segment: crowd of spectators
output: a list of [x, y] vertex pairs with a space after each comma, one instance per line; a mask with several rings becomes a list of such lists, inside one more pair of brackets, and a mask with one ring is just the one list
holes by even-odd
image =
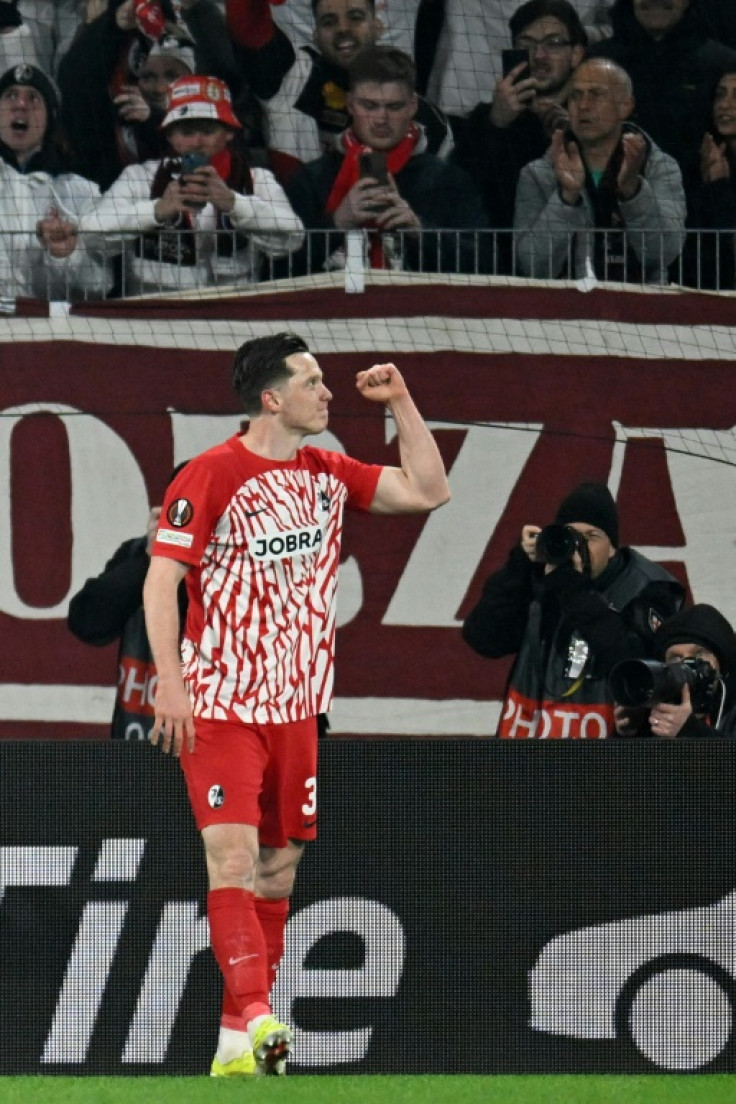
[[[344, 263], [346, 235], [356, 230], [369, 265], [417, 270], [684, 284], [734, 289], [736, 216], [736, 10], [728, 0], [347, 0], [60, 0], [12, 0], [0, 3], [0, 160], [5, 218], [0, 246], [0, 294], [5, 302], [24, 295], [71, 299], [260, 280], [329, 269]], [[172, 119], [172, 87], [183, 113]], [[503, 60], [508, 47], [524, 53]]]

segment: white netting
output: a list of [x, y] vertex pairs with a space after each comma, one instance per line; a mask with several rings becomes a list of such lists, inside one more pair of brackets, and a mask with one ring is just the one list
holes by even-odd
[[251, 337], [287, 329], [302, 334], [319, 358], [334, 396], [325, 444], [373, 462], [396, 463], [394, 424], [360, 400], [353, 386], [354, 373], [372, 363], [393, 359], [404, 373], [445, 457], [453, 490], [452, 502], [426, 519], [348, 519], [339, 603], [337, 695], [333, 712], [334, 735], [487, 736], [495, 727], [507, 667], [478, 660], [460, 640], [459, 626], [487, 574], [501, 564], [524, 523], [550, 521], [559, 498], [580, 478], [607, 481], [620, 507], [622, 539], [676, 571], [698, 601], [711, 602], [736, 621], [732, 579], [736, 569], [736, 403], [732, 381], [736, 358], [729, 299], [716, 300], [693, 293], [597, 290], [585, 295], [578, 288], [381, 276], [368, 281], [364, 295], [346, 295], [338, 276], [300, 283], [280, 294], [175, 299], [55, 311], [50, 317], [8, 319], [0, 333], [0, 465], [0, 621], [15, 643], [0, 695], [2, 731], [103, 732], [110, 711], [115, 659], [70, 639], [63, 622], [70, 595], [99, 570], [120, 543], [141, 531], [173, 465], [239, 430], [243, 420], [228, 382], [234, 348]]

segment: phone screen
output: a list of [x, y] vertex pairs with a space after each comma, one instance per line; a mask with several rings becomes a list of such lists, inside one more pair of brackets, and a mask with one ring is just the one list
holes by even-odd
[[378, 151], [371, 151], [360, 155], [359, 161], [361, 178], [369, 177], [376, 180], [378, 184], [384, 185], [388, 183], [388, 179], [386, 159], [385, 153]]
[[504, 77], [508, 76], [511, 71], [522, 63], [526, 63], [527, 68], [520, 73], [515, 79], [514, 83], [519, 80], [525, 79], [530, 76], [529, 63], [529, 52], [525, 49], [515, 49], [502, 49], [502, 71]]
[[181, 171], [184, 176], [192, 173], [198, 168], [208, 164], [210, 159], [204, 154], [199, 152], [190, 152], [181, 156]]

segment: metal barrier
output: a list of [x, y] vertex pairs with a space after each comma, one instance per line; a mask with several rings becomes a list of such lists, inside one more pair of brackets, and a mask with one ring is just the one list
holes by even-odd
[[134, 236], [80, 234], [76, 251], [63, 261], [50, 258], [29, 234], [0, 233], [0, 310], [12, 314], [18, 297], [75, 302], [93, 299], [201, 291], [222, 287], [231, 291], [343, 269], [347, 291], [362, 291], [367, 268], [381, 268], [387, 271], [542, 279], [563, 279], [656, 286], [680, 285], [710, 291], [736, 291], [736, 231], [694, 230], [675, 235], [656, 231], [597, 230], [551, 236], [500, 230], [439, 230], [379, 232], [309, 230], [299, 251], [284, 253], [284, 236], [261, 233], [250, 238], [228, 230], [215, 233], [168, 229]]

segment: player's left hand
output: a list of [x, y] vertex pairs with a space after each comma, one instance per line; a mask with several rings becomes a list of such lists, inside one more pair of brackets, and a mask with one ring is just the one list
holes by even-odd
[[368, 400], [385, 404], [393, 401], [407, 394], [408, 390], [401, 374], [393, 363], [375, 365], [368, 370], [357, 373], [356, 378], [356, 386], [359, 392]]

